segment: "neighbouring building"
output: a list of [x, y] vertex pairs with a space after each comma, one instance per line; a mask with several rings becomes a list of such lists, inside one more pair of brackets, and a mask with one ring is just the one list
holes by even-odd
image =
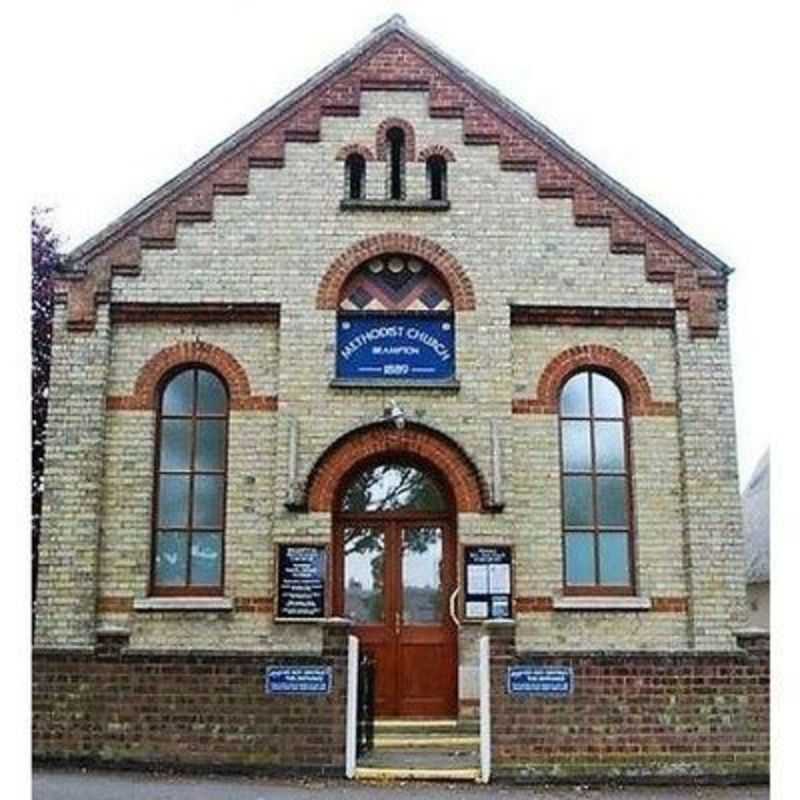
[[770, 485], [769, 477], [770, 467], [769, 450], [759, 461], [742, 495], [744, 538], [745, 544], [748, 617], [750, 628], [769, 630], [770, 626]]
[[481, 775], [534, 780], [681, 776], [764, 777], [768, 768], [768, 638], [746, 632], [745, 573], [726, 306], [729, 267], [515, 105], [395, 17], [73, 252], [57, 286], [33, 672], [34, 752], [37, 758], [348, 773], [353, 640], [375, 663], [377, 718], [425, 718], [482, 728]]

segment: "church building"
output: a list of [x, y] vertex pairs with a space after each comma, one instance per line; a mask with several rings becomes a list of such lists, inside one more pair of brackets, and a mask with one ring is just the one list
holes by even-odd
[[769, 638], [746, 629], [745, 575], [727, 312], [729, 266], [396, 16], [71, 253], [57, 284], [33, 668], [34, 755], [38, 760], [299, 772], [349, 776], [462, 777], [475, 780], [762, 779], [768, 771]]

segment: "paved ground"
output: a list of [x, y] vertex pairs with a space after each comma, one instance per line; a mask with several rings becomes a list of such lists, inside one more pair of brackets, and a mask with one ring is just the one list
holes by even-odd
[[527, 787], [458, 785], [423, 783], [410, 783], [385, 785], [356, 783], [339, 780], [281, 780], [250, 778], [173, 776], [126, 772], [37, 769], [33, 775], [33, 800], [320, 800], [324, 798], [361, 800], [405, 797], [420, 800], [453, 800], [497, 797], [506, 800], [660, 800], [767, 800], [770, 790], [766, 787], [629, 787], [617, 789]]

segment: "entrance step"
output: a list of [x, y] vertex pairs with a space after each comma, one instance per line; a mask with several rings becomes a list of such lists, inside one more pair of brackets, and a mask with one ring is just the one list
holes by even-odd
[[433, 719], [380, 719], [375, 721], [373, 749], [358, 760], [357, 775], [362, 769], [371, 770], [363, 775], [365, 779], [384, 780], [476, 780], [479, 774], [480, 744], [478, 724], [475, 720]]
[[355, 778], [359, 780], [372, 781], [406, 781], [410, 780], [429, 781], [464, 782], [478, 782], [480, 778], [480, 770], [476, 768], [453, 769], [406, 768], [356, 767]]

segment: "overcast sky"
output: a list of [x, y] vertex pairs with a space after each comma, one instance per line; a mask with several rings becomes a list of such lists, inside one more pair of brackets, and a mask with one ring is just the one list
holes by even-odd
[[746, 480], [769, 441], [768, 372], [764, 334], [770, 315], [769, 295], [786, 256], [771, 233], [790, 213], [774, 196], [782, 135], [789, 139], [778, 120], [789, 94], [780, 40], [790, 26], [764, 2], [754, 11], [739, 11], [735, 3], [546, 3], [344, 2], [330, 3], [182, 2], [92, 3], [78, 2], [37, 5], [28, 25], [35, 30], [36, 68], [42, 72], [41, 102], [32, 102], [28, 111], [32, 202], [55, 207], [56, 226], [73, 248], [345, 50], [396, 11], [404, 14], [412, 27], [489, 82], [736, 269], [730, 294], [741, 481]]

